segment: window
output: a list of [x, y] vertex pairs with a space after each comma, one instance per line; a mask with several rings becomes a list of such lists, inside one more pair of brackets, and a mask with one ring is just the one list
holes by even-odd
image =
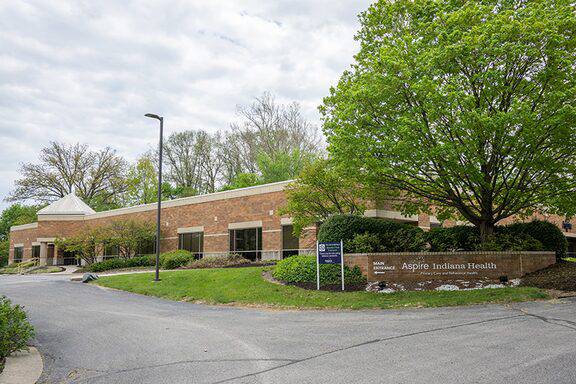
[[146, 255], [155, 254], [156, 252], [156, 240], [155, 238], [147, 241], [143, 241], [143, 242], [139, 244], [137, 251], [137, 255]]
[[195, 259], [200, 259], [203, 255], [203, 232], [195, 232], [193, 233], [187, 233], [179, 234], [179, 249], [189, 250], [194, 256]]
[[14, 263], [17, 263], [22, 262], [23, 256], [23, 247], [19, 246], [21, 247], [14, 247]]
[[32, 258], [40, 258], [40, 246], [38, 245], [33, 245], [32, 248]]
[[75, 252], [65, 251], [60, 252], [61, 250], [58, 252], [61, 253], [62, 261], [63, 265], [78, 265], [78, 264], [80, 260], [77, 256]]
[[104, 252], [103, 259], [114, 258], [118, 257], [119, 255], [119, 248], [118, 246], [105, 244], [104, 247]]
[[262, 241], [262, 228], [251, 228], [249, 229], [233, 229], [229, 231], [230, 247], [230, 251], [241, 255], [244, 257], [253, 261], [261, 259]]
[[293, 234], [293, 225], [283, 225], [282, 228], [282, 256], [283, 258], [295, 255], [298, 255], [299, 245], [299, 238]]

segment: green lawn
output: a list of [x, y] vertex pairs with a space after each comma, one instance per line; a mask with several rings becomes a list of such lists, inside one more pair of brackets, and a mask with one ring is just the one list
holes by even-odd
[[548, 298], [547, 294], [539, 289], [530, 287], [474, 290], [470, 291], [414, 292], [402, 292], [391, 294], [382, 294], [366, 292], [334, 292], [306, 290], [294, 287], [277, 285], [265, 280], [260, 276], [265, 267], [250, 268], [202, 269], [162, 272], [160, 282], [153, 283], [153, 275], [146, 273], [102, 277], [94, 283], [102, 286], [179, 301], [205, 302], [211, 304], [225, 304], [258, 305], [285, 308], [328, 308], [351, 309], [424, 307], [450, 306], [472, 304], [514, 302]]

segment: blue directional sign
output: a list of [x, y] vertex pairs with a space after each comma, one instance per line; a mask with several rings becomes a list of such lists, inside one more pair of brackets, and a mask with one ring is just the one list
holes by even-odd
[[318, 242], [318, 264], [342, 264], [342, 253], [341, 242]]

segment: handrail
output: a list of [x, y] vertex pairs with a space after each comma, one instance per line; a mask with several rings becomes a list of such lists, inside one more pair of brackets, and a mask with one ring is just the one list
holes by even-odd
[[[39, 265], [39, 258], [31, 258], [25, 261], [20, 262], [18, 266], [18, 274], [23, 274], [22, 269], [23, 271], [23, 268], [22, 264], [26, 262], [27, 263], [32, 261], [33, 262], [36, 264], [37, 262]], [[35, 264], [34, 266], [36, 266]]]

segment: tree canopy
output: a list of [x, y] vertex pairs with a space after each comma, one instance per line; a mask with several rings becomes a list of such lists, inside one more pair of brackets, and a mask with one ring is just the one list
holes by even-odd
[[[294, 102], [286, 104], [276, 102], [272, 94], [265, 92], [262, 96], [254, 98], [250, 104], [237, 106], [237, 119], [230, 124], [230, 129], [221, 132], [211, 133], [201, 129], [172, 132], [164, 141], [162, 200], [210, 193], [224, 189], [232, 189], [294, 178], [306, 163], [315, 157], [322, 151], [317, 129], [304, 117], [298, 104]], [[15, 187], [5, 200], [12, 201], [50, 203], [72, 192], [97, 211], [117, 208], [128, 205], [151, 203], [157, 201], [158, 151], [154, 148], [147, 150], [131, 165], [109, 147], [99, 150], [93, 150], [86, 144], [71, 144], [52, 142], [40, 151], [39, 161], [22, 164], [20, 168], [20, 178], [15, 181]]]
[[119, 203], [117, 199], [120, 193], [124, 192], [125, 184], [125, 172], [127, 164], [124, 159], [117, 155], [115, 150], [108, 147], [97, 151], [90, 150], [87, 144], [69, 144], [53, 142], [41, 150], [39, 162], [22, 164], [20, 170], [21, 178], [15, 181], [15, 188], [7, 199], [9, 201], [23, 201], [32, 200], [43, 203], [51, 202], [73, 192], [91, 206], [96, 209], [107, 209], [117, 207]]
[[354, 178], [347, 176], [343, 170], [337, 168], [334, 162], [326, 159], [319, 159], [306, 165], [296, 180], [286, 188], [287, 198], [287, 205], [282, 208], [280, 213], [290, 215], [293, 219], [294, 232], [298, 234], [305, 227], [322, 221], [335, 214], [362, 214], [366, 208], [365, 203], [368, 199], [376, 197], [372, 190], [356, 182]]
[[436, 207], [435, 213], [442, 218], [463, 218], [480, 228], [484, 239], [492, 233], [495, 224], [504, 218], [544, 210], [570, 216], [575, 212], [576, 169], [576, 19], [573, 4], [566, 0], [432, 1], [377, 1], [360, 16], [361, 28], [356, 37], [361, 47], [350, 70], [346, 71], [321, 108], [330, 154], [365, 182], [401, 192], [404, 198], [401, 207], [405, 212], [427, 212], [430, 202]]
[[129, 205], [134, 205], [151, 203], [157, 201], [158, 179], [158, 172], [155, 168], [154, 162], [148, 157], [142, 156], [136, 163], [129, 168], [126, 179], [126, 191], [124, 195], [125, 202]]
[[43, 207], [43, 205], [36, 205], [28, 206], [16, 203], [3, 210], [0, 216], [0, 267], [6, 264], [8, 260], [9, 248], [9, 235], [11, 226], [25, 224], [35, 222], [37, 219], [37, 211]]

